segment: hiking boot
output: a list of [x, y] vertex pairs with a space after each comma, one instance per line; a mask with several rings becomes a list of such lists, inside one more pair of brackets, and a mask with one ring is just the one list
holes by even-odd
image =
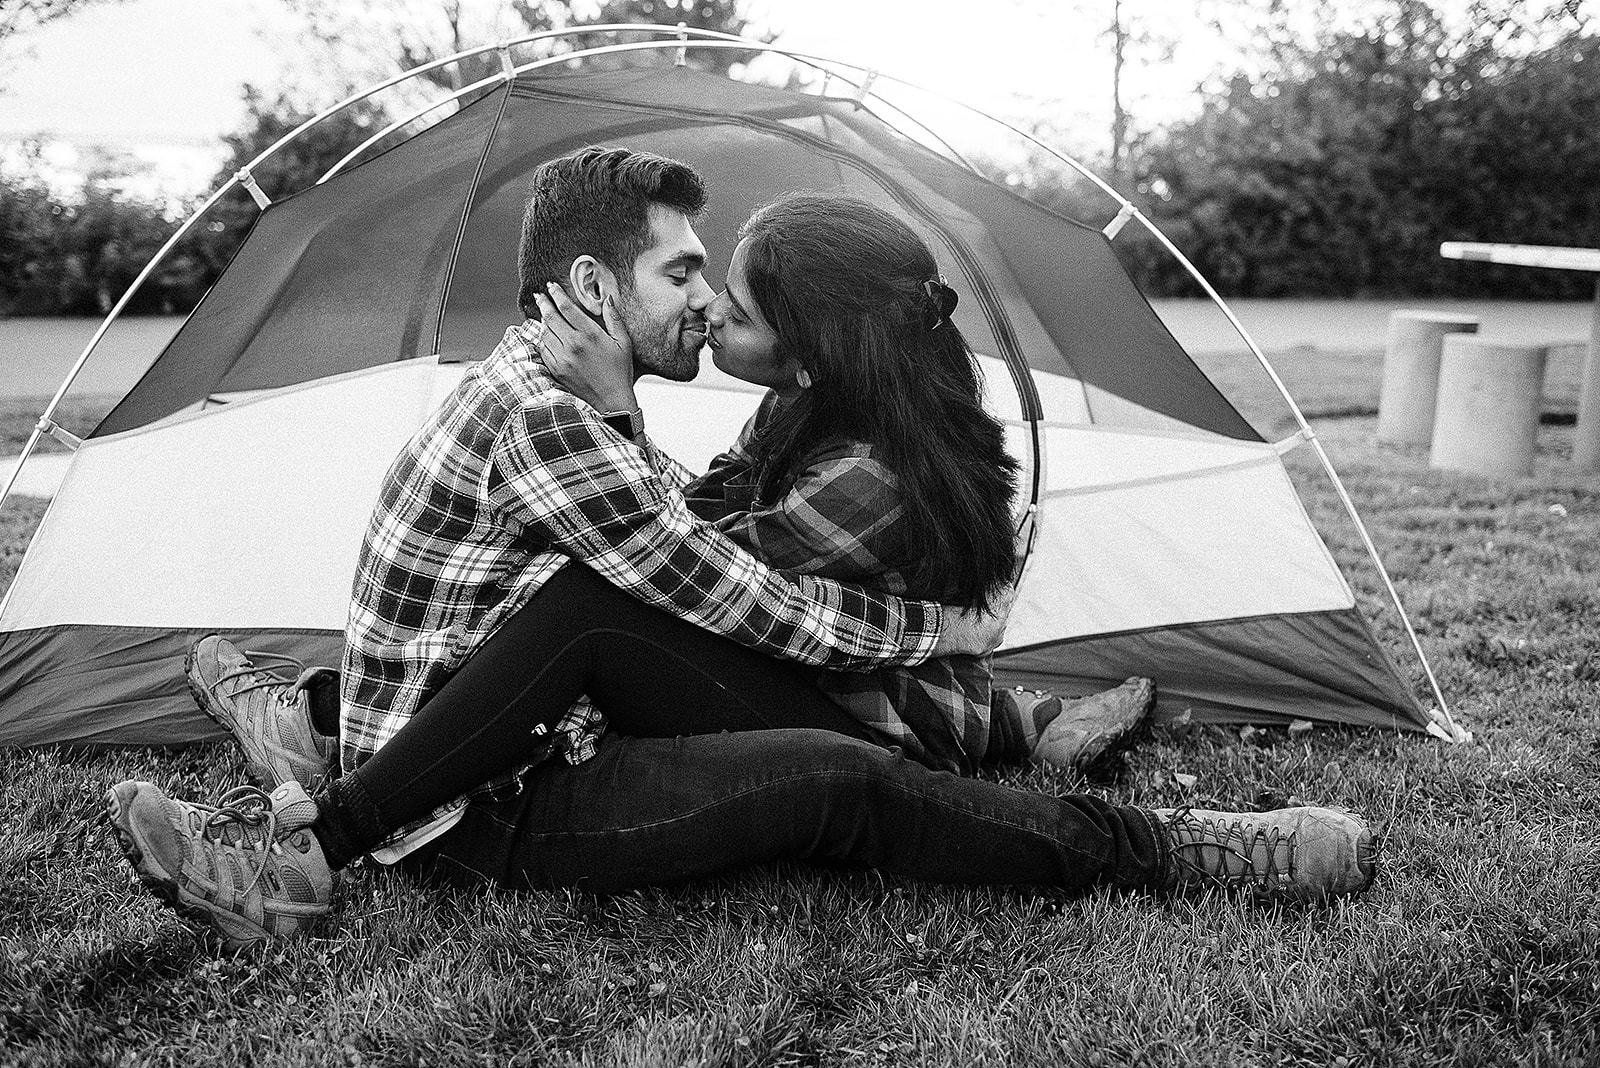
[[[192, 697], [207, 716], [232, 735], [244, 752], [250, 777], [268, 790], [294, 780], [314, 793], [335, 769], [337, 738], [316, 731], [310, 709], [312, 687], [335, 673], [325, 668], [305, 669], [297, 660], [268, 653], [245, 653], [219, 635], [209, 635], [193, 643], [185, 660], [185, 674]], [[292, 663], [301, 669], [293, 680], [257, 667], [251, 657]]]
[[117, 842], [142, 883], [162, 901], [187, 918], [218, 933], [229, 946], [236, 947], [292, 934], [331, 911], [332, 873], [310, 825], [317, 818], [317, 808], [299, 783], [287, 782], [270, 794], [250, 785], [227, 792], [216, 807], [176, 801], [150, 782], [127, 781], [113, 786], [106, 794], [106, 814]]
[[1131, 745], [1154, 704], [1156, 687], [1149, 678], [1129, 678], [1117, 688], [1075, 700], [1063, 701], [1061, 712], [1045, 726], [1031, 754], [1034, 760], [1082, 773]]
[[1363, 820], [1350, 814], [1326, 808], [1296, 807], [1261, 813], [1233, 813], [1184, 808], [1154, 812], [1167, 834], [1170, 849], [1164, 890], [1216, 887], [1231, 890], [1247, 890], [1262, 900], [1320, 901], [1365, 890], [1374, 878], [1377, 852], [1372, 832]]

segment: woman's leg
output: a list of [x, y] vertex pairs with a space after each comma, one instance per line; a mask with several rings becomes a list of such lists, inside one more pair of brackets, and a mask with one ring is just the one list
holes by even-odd
[[1160, 881], [1166, 844], [1153, 814], [1084, 796], [1051, 797], [929, 769], [886, 749], [826, 731], [785, 730], [664, 739], [609, 737], [597, 757], [578, 766], [552, 761], [528, 775], [522, 795], [504, 803], [473, 803], [457, 826], [404, 862], [418, 873], [450, 881], [479, 877], [514, 888], [569, 886], [606, 893], [719, 873], [773, 860], [824, 860], [865, 865], [905, 878], [947, 883], [1050, 886], [1079, 892], [1095, 886], [1140, 887]]
[[339, 863], [372, 848], [393, 830], [542, 754], [552, 731], [578, 697], [587, 693], [620, 734], [657, 737], [785, 728], [815, 728], [868, 739], [865, 729], [812, 685], [802, 668], [755, 652], [636, 600], [576, 563], [564, 568], [486, 642], [381, 750], [328, 789], [321, 801], [324, 846]]

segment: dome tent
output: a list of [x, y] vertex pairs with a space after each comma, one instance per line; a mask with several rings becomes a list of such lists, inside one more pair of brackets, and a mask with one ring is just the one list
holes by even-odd
[[[961, 300], [956, 322], [983, 357], [990, 398], [1025, 469], [1018, 519], [1030, 550], [998, 669], [1000, 680], [1082, 694], [1139, 673], [1157, 678], [1164, 712], [1192, 708], [1197, 719], [1279, 725], [1296, 718], [1463, 735], [1442, 710], [1422, 707], [1357, 609], [1353, 592], [1310, 523], [1281, 460], [1286, 449], [1317, 444], [1307, 425], [1286, 442], [1264, 442], [1173, 338], [1119, 264], [1110, 242], [1130, 219], [1156, 230], [1126, 201], [1105, 231], [1063, 219], [986, 180], [954, 155], [902, 134], [876, 112], [870, 83], [825, 66], [846, 92], [812, 94], [740, 82], [677, 64], [607, 70], [574, 64], [584, 56], [703, 47], [788, 53], [771, 45], [700, 39], [622, 44], [516, 65], [502, 45], [503, 72], [456, 95], [473, 102], [389, 148], [265, 208], [233, 262], [143, 377], [77, 450], [0, 611], [0, 744], [185, 742], [217, 733], [186, 696], [179, 666], [189, 641], [211, 630], [313, 663], [337, 663], [355, 557], [384, 470], [409, 435], [516, 318], [515, 247], [528, 174], [538, 163], [590, 143], [622, 144], [685, 160], [705, 176], [713, 201], [697, 227], [716, 260], [752, 208], [789, 189], [852, 193], [897, 212], [927, 239]], [[712, 373], [691, 384], [642, 383], [653, 438], [693, 468], [730, 442], [760, 394]]]

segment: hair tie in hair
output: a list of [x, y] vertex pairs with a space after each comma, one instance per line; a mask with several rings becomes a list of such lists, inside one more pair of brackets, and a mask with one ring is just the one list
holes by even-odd
[[948, 322], [958, 303], [959, 295], [944, 282], [942, 278], [933, 278], [922, 283], [922, 289], [927, 296], [934, 313], [931, 324], [926, 328], [931, 332], [938, 329]]

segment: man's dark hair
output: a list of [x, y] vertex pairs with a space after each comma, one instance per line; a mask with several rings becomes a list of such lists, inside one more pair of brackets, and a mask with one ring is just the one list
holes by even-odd
[[632, 287], [634, 262], [653, 242], [648, 206], [656, 203], [694, 218], [705, 206], [705, 190], [699, 175], [685, 164], [650, 153], [591, 145], [574, 153], [542, 163], [535, 171], [522, 223], [519, 250], [519, 303], [524, 316], [538, 317], [534, 296], [550, 282], [565, 283], [573, 260], [588, 254], [611, 270], [626, 293]]

